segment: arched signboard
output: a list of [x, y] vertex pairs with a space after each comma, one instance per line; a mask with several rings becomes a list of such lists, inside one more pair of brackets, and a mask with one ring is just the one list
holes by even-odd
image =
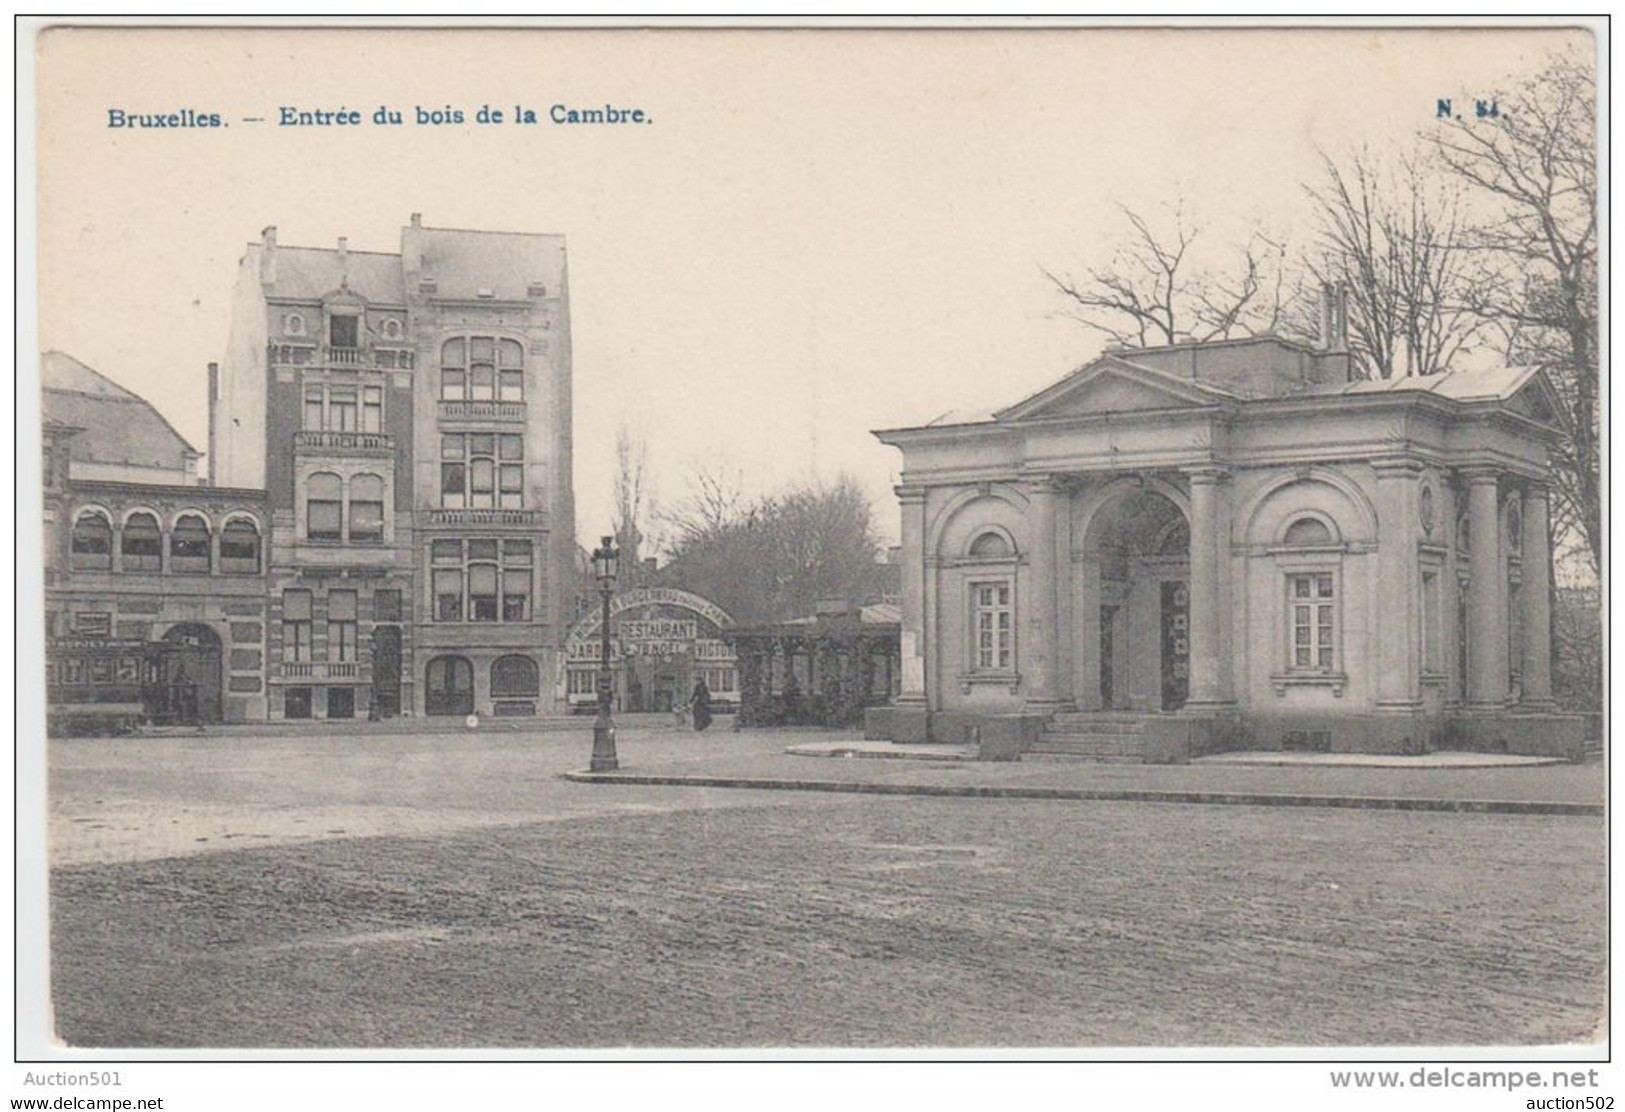
[[[734, 625], [724, 609], [697, 595], [673, 587], [636, 588], [612, 598], [610, 666], [615, 709], [619, 712], [668, 712], [687, 701], [697, 680], [703, 677], [712, 694], [714, 709], [727, 711], [738, 707], [737, 663], [732, 649], [721, 637], [721, 631]], [[597, 678], [602, 661], [601, 610], [596, 609], [572, 626], [566, 638], [559, 680], [559, 697], [574, 711], [591, 711], [596, 705]]]

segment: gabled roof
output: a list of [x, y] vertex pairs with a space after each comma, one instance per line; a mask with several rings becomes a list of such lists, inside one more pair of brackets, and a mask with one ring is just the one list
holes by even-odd
[[1080, 368], [1062, 380], [992, 415], [998, 421], [1022, 420], [1043, 417], [1209, 405], [1235, 400], [1235, 395], [1225, 390], [1139, 365], [1118, 354], [1107, 354]]
[[198, 453], [150, 403], [67, 354], [51, 350], [42, 357], [42, 414], [44, 421], [85, 430], [68, 440], [72, 460], [186, 471]]

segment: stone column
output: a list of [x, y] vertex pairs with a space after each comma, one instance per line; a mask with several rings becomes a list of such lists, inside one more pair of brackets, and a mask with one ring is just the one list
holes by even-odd
[[1523, 500], [1523, 528], [1522, 543], [1523, 577], [1521, 593], [1524, 642], [1522, 678], [1522, 707], [1534, 711], [1550, 711], [1556, 708], [1552, 693], [1551, 660], [1550, 566], [1549, 491], [1544, 483], [1532, 482], [1526, 488]]
[[1027, 706], [1041, 710], [1053, 709], [1060, 701], [1057, 684], [1058, 642], [1058, 611], [1057, 580], [1059, 572], [1056, 559], [1057, 505], [1061, 495], [1055, 477], [1046, 475], [1034, 478], [1026, 484], [1030, 537], [1025, 581], [1019, 584], [1022, 620], [1017, 632], [1017, 667], [1023, 677]]
[[1377, 579], [1377, 625], [1372, 641], [1378, 708], [1390, 712], [1412, 712], [1421, 709], [1420, 664], [1420, 574], [1416, 542], [1420, 526], [1417, 495], [1421, 464], [1411, 459], [1376, 461], [1378, 526]]
[[1502, 710], [1508, 693], [1507, 573], [1502, 560], [1499, 504], [1500, 496], [1497, 472], [1489, 469], [1476, 469], [1464, 472], [1469, 485], [1470, 557], [1471, 579], [1469, 585], [1469, 658], [1468, 707], [1478, 710]]
[[1220, 498], [1222, 485], [1229, 477], [1223, 469], [1202, 468], [1189, 473], [1190, 485], [1189, 661], [1190, 679], [1186, 710], [1211, 710], [1228, 704], [1226, 679], [1229, 662], [1223, 658], [1221, 630], [1219, 545], [1221, 528]]
[[927, 701], [925, 659], [925, 531], [926, 487], [904, 485], [894, 488], [901, 506], [901, 647], [901, 689], [894, 702], [924, 707]]

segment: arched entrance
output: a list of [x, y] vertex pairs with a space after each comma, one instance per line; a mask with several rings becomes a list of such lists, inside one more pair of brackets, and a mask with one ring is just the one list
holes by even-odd
[[473, 667], [469, 660], [460, 656], [440, 656], [428, 661], [426, 678], [425, 709], [428, 715], [466, 716], [474, 712]]
[[222, 646], [218, 634], [206, 624], [184, 622], [169, 629], [162, 638], [163, 648], [156, 671], [157, 689], [153, 694], [153, 717], [156, 721], [190, 725], [220, 722], [222, 717]]
[[1078, 701], [1088, 708], [1103, 710], [1170, 711], [1181, 709], [1189, 695], [1189, 527], [1184, 512], [1165, 494], [1147, 487], [1131, 487], [1098, 508], [1088, 522], [1080, 555], [1084, 582], [1080, 645], [1081, 679]]

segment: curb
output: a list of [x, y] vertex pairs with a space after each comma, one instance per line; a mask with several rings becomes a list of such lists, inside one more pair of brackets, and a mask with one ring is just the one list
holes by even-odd
[[1296, 807], [1456, 813], [1603, 817], [1604, 805], [1548, 801], [1484, 800], [1455, 800], [1431, 798], [1322, 796], [1297, 794], [1124, 789], [1086, 789], [1002, 786], [892, 784], [854, 781], [802, 780], [593, 772], [581, 771], [561, 774], [564, 780], [581, 783], [918, 796], [1011, 799]]

